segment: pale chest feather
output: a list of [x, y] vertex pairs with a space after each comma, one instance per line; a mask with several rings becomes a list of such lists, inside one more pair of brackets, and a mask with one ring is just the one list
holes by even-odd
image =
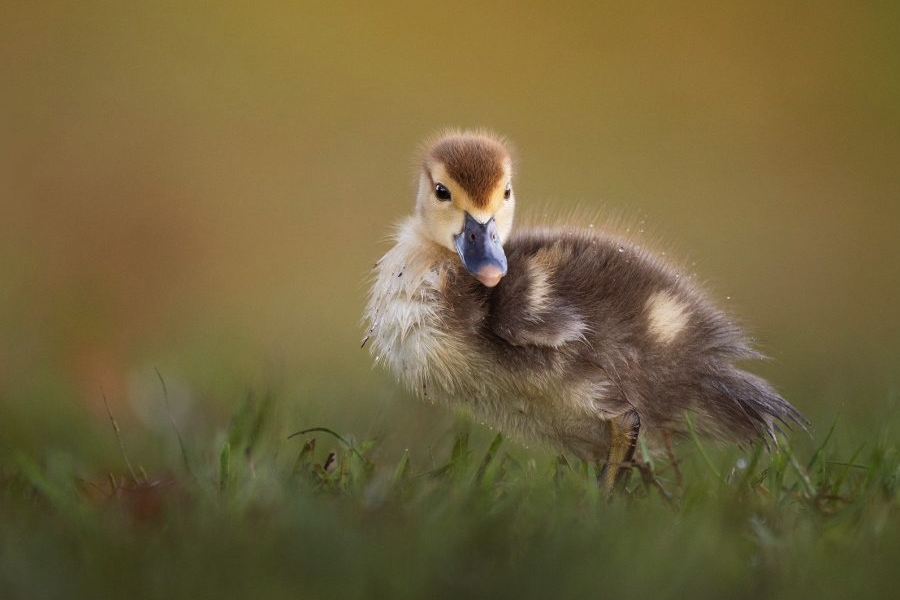
[[[579, 439], [592, 438], [599, 433], [593, 425], [589, 431], [580, 431], [596, 418], [600, 409], [595, 402], [607, 392], [607, 382], [595, 379], [576, 382], [566, 380], [561, 370], [549, 368], [538, 378], [504, 367], [488, 349], [474, 322], [461, 323], [446, 297], [448, 272], [455, 267], [456, 256], [418, 254], [401, 241], [379, 261], [367, 308], [368, 325], [367, 344], [377, 363], [382, 364], [413, 393], [427, 400], [461, 408], [482, 420], [516, 437], [539, 438], [558, 443], [561, 438]], [[517, 352], [510, 345], [505, 352]]]
[[376, 363], [382, 363], [412, 392], [429, 399], [448, 400], [432, 397], [440, 392], [441, 396], [451, 393], [458, 388], [457, 374], [465, 369], [464, 351], [459, 341], [445, 332], [442, 315], [445, 307], [441, 291], [445, 268], [442, 261], [408, 252], [401, 242], [387, 253], [376, 266], [376, 278], [371, 291], [367, 308], [368, 322], [367, 340]]

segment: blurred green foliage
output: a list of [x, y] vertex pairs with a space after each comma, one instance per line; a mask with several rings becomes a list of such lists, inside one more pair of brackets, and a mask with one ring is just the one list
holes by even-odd
[[[688, 444], [675, 456], [653, 462], [642, 475], [634, 471], [622, 492], [609, 500], [598, 490], [595, 467], [507, 445], [500, 436], [466, 426], [454, 427], [452, 438], [426, 456], [386, 457], [376, 440], [355, 440], [321, 427], [285, 436], [285, 426], [269, 424], [252, 451], [237, 452], [234, 437], [221, 440], [221, 450], [181, 470], [175, 463], [159, 473], [122, 474], [84, 473], [61, 457], [37, 460], [24, 454], [0, 466], [0, 586], [6, 598], [186, 597], [321, 598], [576, 598], [611, 595], [639, 598], [725, 597], [840, 598], [859, 593], [883, 598], [893, 586], [893, 566], [900, 555], [896, 525], [900, 503], [900, 459], [894, 439], [875, 439], [848, 462], [833, 449], [830, 435], [812, 453], [797, 454], [787, 445], [771, 456], [760, 447], [743, 456], [734, 450]], [[190, 455], [202, 444], [214, 451], [216, 441], [187, 436]], [[233, 422], [253, 423], [261, 415], [238, 411]]]

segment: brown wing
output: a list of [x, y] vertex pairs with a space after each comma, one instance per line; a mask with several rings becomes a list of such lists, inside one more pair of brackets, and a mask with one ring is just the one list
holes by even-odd
[[510, 344], [516, 346], [531, 345], [558, 348], [572, 342], [583, 340], [586, 327], [585, 318], [558, 286], [557, 271], [565, 263], [566, 253], [565, 246], [558, 244], [538, 245], [527, 248], [518, 246], [514, 243], [508, 247], [509, 270], [507, 275], [496, 289], [492, 298], [489, 312], [490, 326], [495, 333]]

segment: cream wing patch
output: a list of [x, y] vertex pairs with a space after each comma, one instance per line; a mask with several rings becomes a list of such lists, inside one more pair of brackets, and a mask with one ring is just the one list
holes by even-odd
[[645, 305], [648, 318], [648, 331], [651, 336], [655, 337], [657, 341], [663, 344], [668, 344], [675, 340], [680, 333], [685, 329], [688, 323], [689, 315], [688, 307], [667, 291], [660, 291], [650, 296]]
[[528, 291], [526, 310], [535, 313], [539, 313], [547, 309], [550, 302], [550, 298], [551, 288], [549, 282], [549, 275], [548, 268], [535, 259], [527, 261], [526, 266], [530, 285]]

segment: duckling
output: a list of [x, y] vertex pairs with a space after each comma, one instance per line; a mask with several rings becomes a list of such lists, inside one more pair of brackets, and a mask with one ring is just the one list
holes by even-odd
[[806, 425], [805, 417], [763, 379], [733, 366], [735, 360], [760, 358], [743, 332], [695, 286], [657, 256], [628, 240], [590, 228], [546, 227], [513, 231], [515, 198], [511, 155], [503, 138], [481, 131], [450, 131], [424, 144], [414, 212], [397, 226], [393, 247], [377, 262], [366, 309], [367, 333], [363, 343], [410, 391], [426, 400], [460, 408], [512, 437], [541, 441], [603, 466], [597, 480], [610, 493], [632, 463], [639, 435], [653, 448], [660, 448], [669, 437], [688, 434], [690, 425], [706, 436], [743, 443], [762, 437], [776, 445], [781, 426]]

